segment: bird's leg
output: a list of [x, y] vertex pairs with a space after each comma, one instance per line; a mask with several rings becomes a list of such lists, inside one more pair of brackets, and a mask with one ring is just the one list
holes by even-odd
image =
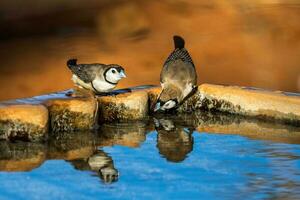
[[132, 90], [128, 88], [129, 89], [121, 89], [115, 90], [108, 92], [97, 93], [98, 96], [115, 96], [120, 94], [132, 92]]
[[98, 127], [98, 121], [99, 113], [98, 115], [99, 103], [97, 97], [98, 96], [94, 96], [96, 102], [96, 106], [94, 114], [94, 128], [97, 129]]
[[83, 98], [93, 98], [95, 102], [95, 109], [93, 115], [93, 124], [95, 129], [99, 128], [98, 127], [98, 112], [99, 104], [97, 98], [97, 97], [94, 92], [86, 89], [84, 89], [80, 87], [75, 87], [73, 92], [69, 92], [65, 95], [72, 97]]
[[65, 95], [72, 97], [94, 97], [94, 95], [93, 91], [92, 91], [85, 89], [82, 88], [77, 86], [77, 87], [74, 88], [74, 92], [70, 93], [68, 93]]
[[97, 97], [93, 91], [85, 89], [79, 89], [78, 92], [80, 96], [81, 94], [81, 97], [92, 98], [95, 102], [96, 106], [95, 104], [95, 109], [93, 115], [93, 120], [94, 118], [93, 123], [94, 127], [93, 128], [97, 129], [98, 127], [98, 111], [99, 105]]

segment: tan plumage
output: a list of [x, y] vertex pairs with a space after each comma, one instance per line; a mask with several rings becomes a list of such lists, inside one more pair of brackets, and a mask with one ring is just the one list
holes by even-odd
[[162, 88], [162, 91], [158, 98], [156, 106], [155, 111], [160, 110], [167, 110], [172, 109], [176, 107], [181, 104], [188, 95], [196, 88], [197, 84], [197, 76], [194, 64], [188, 52], [184, 47], [184, 40], [178, 36], [174, 36], [175, 49], [169, 56], [164, 64], [163, 68], [160, 75], [160, 79]]

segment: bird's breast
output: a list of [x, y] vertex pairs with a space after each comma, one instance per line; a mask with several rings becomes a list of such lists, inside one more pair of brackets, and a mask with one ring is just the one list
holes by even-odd
[[98, 92], [108, 92], [114, 89], [116, 86], [115, 84], [111, 84], [109, 83], [104, 80], [99, 79], [95, 79], [93, 82], [93, 85]]
[[77, 76], [73, 74], [72, 79], [73, 82], [78, 86], [82, 88], [89, 89], [89, 90], [93, 90], [93, 89], [90, 83], [86, 83], [83, 81]]

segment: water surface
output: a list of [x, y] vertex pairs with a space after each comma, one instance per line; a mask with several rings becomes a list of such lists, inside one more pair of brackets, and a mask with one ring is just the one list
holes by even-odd
[[18, 142], [11, 143], [3, 141], [0, 144], [1, 151], [0, 156], [0, 199], [131, 199], [300, 199], [300, 128], [285, 125], [273, 124], [245, 119], [207, 115], [200, 117], [157, 117], [148, 121], [110, 124], [105, 124], [98, 130], [92, 133], [62, 133], [51, 137], [47, 144], [28, 143]]

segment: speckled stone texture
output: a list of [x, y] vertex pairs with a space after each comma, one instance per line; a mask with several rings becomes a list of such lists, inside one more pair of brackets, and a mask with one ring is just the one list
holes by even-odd
[[[275, 120], [296, 125], [300, 125], [300, 94], [287, 93], [278, 91], [269, 91], [260, 89], [243, 87], [215, 85], [211, 84], [203, 84], [199, 86], [197, 91], [182, 103], [177, 110], [177, 113], [190, 113], [199, 110], [219, 111], [234, 114], [242, 115], [271, 120]], [[152, 88], [147, 90], [149, 97], [150, 110], [153, 109], [154, 105], [161, 90], [160, 88]]]
[[97, 100], [92, 96], [72, 96], [73, 91], [71, 90], [29, 98], [12, 100], [0, 103], [0, 139], [10, 139], [14, 140], [16, 139], [29, 141], [46, 139], [48, 130], [52, 134], [59, 132], [71, 132], [75, 131], [88, 130], [94, 127], [97, 105]]
[[231, 86], [226, 86], [206, 84], [202, 84], [199, 88], [199, 95], [201, 107], [208, 110], [214, 110], [236, 114], [250, 116], [258, 118], [267, 119], [273, 119], [289, 123], [296, 125], [300, 125], [300, 97], [298, 94], [286, 93], [278, 91], [274, 92], [260, 89], [243, 87]]
[[99, 107], [98, 113], [100, 122], [123, 121], [144, 119], [148, 114], [148, 93], [145, 91], [135, 91], [130, 93], [121, 94], [113, 96], [106, 96], [98, 97]]
[[[98, 96], [96, 97], [88, 95], [75, 96], [69, 95], [70, 91], [66, 91], [30, 98], [14, 100], [0, 103], [0, 139], [11, 140], [40, 141], [39, 140], [47, 139], [48, 130], [53, 135], [63, 132], [71, 134], [71, 132], [89, 130], [93, 128], [96, 122], [121, 122], [146, 119], [153, 108], [161, 90], [160, 87], [146, 86], [132, 88], [116, 91], [108, 96]], [[188, 98], [179, 107], [176, 114], [193, 113], [200, 111], [220, 112], [248, 116], [257, 119], [265, 119], [274, 122], [282, 122], [300, 126], [300, 94], [296, 94], [277, 91], [268, 91], [260, 89], [243, 87], [202, 84], [198, 88], [195, 93]], [[96, 119], [96, 112], [98, 115], [98, 121]]]
[[29, 141], [42, 140], [46, 136], [48, 129], [48, 111], [46, 107], [42, 105], [10, 105], [0, 104], [0, 139], [12, 140], [19, 139]]
[[95, 119], [96, 107], [97, 107], [95, 98], [91, 97], [79, 97], [81, 98], [58, 99], [53, 99], [49, 100], [45, 103], [49, 109], [51, 130], [53, 132], [71, 132], [81, 130], [85, 130], [92, 129], [94, 125]]

